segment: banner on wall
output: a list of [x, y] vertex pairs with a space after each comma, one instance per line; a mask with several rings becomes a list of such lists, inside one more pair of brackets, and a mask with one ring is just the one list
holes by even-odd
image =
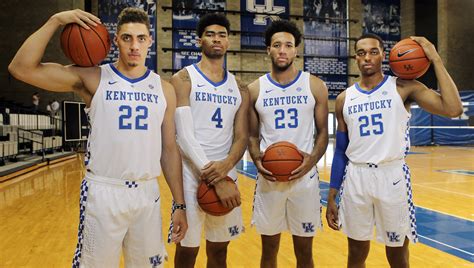
[[[241, 0], [241, 49], [266, 49], [263, 33], [268, 25], [271, 21], [280, 18], [289, 19], [289, 1], [285, 0]], [[253, 14], [255, 13], [262, 13], [260, 14]]]
[[363, 8], [364, 8], [362, 25], [363, 29], [363, 33], [371, 33], [379, 35], [384, 41], [384, 48], [386, 55], [382, 68], [385, 73], [390, 74], [390, 69], [388, 63], [388, 58], [390, 50], [401, 38], [400, 15], [400, 0], [362, 0]]
[[[114, 38], [116, 29], [118, 16], [123, 9], [127, 7], [137, 7], [146, 11], [149, 17], [151, 26], [150, 32], [151, 32], [153, 42], [151, 47], [149, 48], [145, 65], [151, 70], [157, 71], [157, 55], [156, 51], [157, 47], [156, 22], [156, 5], [157, 0], [127, 0], [119, 1], [99, 0], [98, 7], [98, 16], [106, 27], [112, 40]], [[102, 63], [103, 64], [114, 62], [118, 60], [119, 51], [116, 45], [112, 41], [112, 45], [109, 53]]]
[[187, 51], [173, 52], [173, 69], [181, 69], [186, 66], [195, 63], [199, 61], [201, 57], [200, 49], [197, 45], [197, 34], [194, 29], [195, 29], [200, 17], [205, 14], [197, 11], [189, 10], [190, 9], [217, 10], [224, 10], [226, 5], [226, 0], [203, 0], [199, 1], [189, 0], [173, 0], [173, 28], [176, 28], [173, 32], [173, 49], [180, 49], [193, 50], [191, 51]]
[[325, 81], [329, 91], [329, 97], [334, 98], [341, 92], [348, 87], [348, 59], [347, 20], [347, 0], [304, 0], [304, 13], [305, 17], [318, 17], [321, 19], [311, 18], [304, 21], [304, 56], [304, 67], [305, 71], [309, 72], [316, 75]]

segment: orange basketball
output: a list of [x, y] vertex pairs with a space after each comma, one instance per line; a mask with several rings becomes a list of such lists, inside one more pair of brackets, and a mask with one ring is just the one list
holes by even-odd
[[421, 77], [428, 69], [430, 65], [430, 61], [426, 56], [422, 47], [418, 43], [411, 39], [407, 38], [400, 41], [391, 49], [389, 57], [389, 64], [392, 71], [395, 75], [403, 79], [415, 79]]
[[262, 159], [262, 163], [263, 167], [273, 173], [273, 175], [277, 180], [282, 182], [286, 182], [291, 175], [291, 172], [297, 168], [301, 165], [303, 161], [303, 157], [296, 146], [290, 142], [282, 141], [283, 142], [278, 142], [271, 145], [267, 148]]
[[[229, 213], [233, 208], [226, 208], [221, 202], [217, 195], [214, 186], [208, 186], [205, 181], [202, 181], [198, 188], [197, 195], [197, 199], [198, 203], [202, 210], [211, 215], [216, 216], [221, 216]], [[225, 177], [226, 180], [234, 182], [231, 177]]]
[[87, 67], [94, 66], [100, 63], [108, 54], [111, 44], [109, 34], [104, 25], [100, 24], [96, 26], [89, 25], [90, 29], [88, 30], [75, 23], [71, 23], [66, 25], [62, 31], [60, 40], [61, 42], [61, 47], [64, 53], [71, 61], [80, 66]]

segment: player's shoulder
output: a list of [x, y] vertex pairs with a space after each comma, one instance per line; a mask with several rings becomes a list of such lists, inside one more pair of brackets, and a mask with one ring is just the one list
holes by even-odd
[[248, 92], [248, 84], [242, 81], [240, 78], [234, 77], [237, 85], [240, 91], [243, 92]]
[[163, 91], [165, 92], [170, 91], [174, 91], [174, 86], [168, 81], [162, 77], [159, 77]]
[[258, 91], [260, 87], [260, 79], [257, 79], [253, 81], [247, 85], [248, 90], [252, 92], [253, 91]]
[[191, 87], [191, 79], [188, 70], [185, 68], [184, 68], [180, 70], [172, 76], [170, 82], [175, 88], [176, 89], [181, 89], [184, 87]]
[[309, 74], [309, 82], [311, 90], [311, 91], [313, 94], [313, 95], [325, 98], [327, 98], [328, 92], [327, 86], [323, 80], [316, 76], [311, 74]]
[[347, 89], [341, 92], [341, 93], [337, 95], [336, 100], [336, 104], [344, 104], [346, 96]]
[[258, 77], [257, 79], [247, 85], [248, 91], [252, 100], [256, 100], [259, 94], [260, 86], [260, 82]]
[[88, 67], [85, 68], [74, 65], [70, 65], [65, 67], [75, 74], [80, 78], [74, 85], [75, 90], [86, 90], [89, 92], [94, 93], [99, 85], [100, 85], [100, 81], [102, 77], [101, 73], [106, 70], [98, 66]]
[[407, 80], [399, 78], [396, 78], [396, 86], [398, 89], [407, 90], [418, 87], [423, 85], [422, 83], [416, 80]]
[[308, 73], [309, 75], [309, 79], [312, 84], [315, 83], [313, 84], [321, 85], [325, 85], [325, 83], [322, 79], [317, 76], [310, 73]]

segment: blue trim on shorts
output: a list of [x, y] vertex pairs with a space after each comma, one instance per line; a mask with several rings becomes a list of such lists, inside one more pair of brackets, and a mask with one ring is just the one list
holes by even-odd
[[[420, 242], [429, 246], [471, 262], [474, 262], [474, 221], [463, 219], [424, 208], [416, 207], [416, 220], [418, 236]], [[252, 179], [256, 179], [257, 175], [257, 170], [253, 162], [241, 160], [237, 166], [238, 172]], [[320, 189], [321, 201], [323, 205], [327, 206], [327, 198], [329, 190], [329, 182], [320, 181]]]
[[80, 262], [82, 254], [82, 249], [83, 245], [84, 235], [83, 233], [84, 229], [85, 213], [87, 200], [88, 196], [88, 192], [90, 184], [86, 179], [83, 179], [80, 189], [80, 200], [79, 205], [80, 211], [79, 216], [78, 239], [78, 240], [75, 253], [73, 257], [72, 263], [72, 267], [75, 268], [79, 268], [80, 266]]

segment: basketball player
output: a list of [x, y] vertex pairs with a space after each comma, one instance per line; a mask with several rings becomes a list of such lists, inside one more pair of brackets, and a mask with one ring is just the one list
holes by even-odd
[[174, 115], [176, 99], [171, 85], [146, 68], [145, 63], [148, 47], [152, 44], [148, 15], [139, 9], [126, 7], [119, 15], [116, 34], [114, 40], [120, 52], [117, 62], [96, 67], [83, 68], [75, 66], [65, 66], [54, 63], [41, 63], [45, 48], [56, 30], [61, 26], [71, 23], [76, 23], [85, 28], [100, 23], [99, 18], [81, 10], [67, 11], [55, 14], [37, 31], [26, 40], [17, 53], [9, 67], [10, 72], [18, 79], [46, 90], [60, 92], [76, 92], [84, 99], [91, 128], [85, 160], [87, 172], [81, 186], [79, 231], [77, 248], [73, 261], [73, 267], [118, 267], [122, 248], [126, 267], [158, 267], [164, 261], [165, 251], [162, 236], [160, 208], [160, 196], [157, 179], [162, 169], [175, 201], [177, 209], [172, 218], [174, 226], [173, 241], [178, 242], [183, 238], [187, 228], [182, 182], [180, 154], [175, 139]]
[[[171, 82], [175, 87], [177, 99], [176, 121], [178, 142], [184, 154], [183, 175], [187, 218], [190, 227], [184, 239], [177, 245], [175, 259], [175, 267], [194, 267], [200, 244], [202, 228], [205, 228], [206, 240], [207, 267], [226, 267], [227, 248], [230, 241], [238, 237], [243, 230], [239, 191], [235, 183], [223, 179], [228, 176], [237, 181], [236, 163], [241, 159], [248, 142], [248, 129], [246, 116], [249, 104], [247, 88], [237, 82], [234, 76], [223, 68], [225, 55], [229, 45], [228, 37], [230, 25], [226, 17], [219, 14], [208, 14], [200, 18], [197, 27], [198, 44], [201, 48], [202, 54], [201, 62], [185, 67], [172, 77]], [[199, 207], [197, 201], [197, 190], [201, 179], [214, 185], [218, 196], [226, 207], [234, 208], [230, 213], [224, 216], [214, 216], [204, 213]]]
[[[326, 218], [330, 227], [336, 230], [342, 229], [348, 237], [348, 267], [365, 267], [365, 261], [368, 255], [374, 225], [376, 225], [377, 240], [386, 245], [386, 255], [391, 267], [409, 267], [408, 250], [409, 241], [417, 242], [415, 214], [412, 196], [409, 169], [404, 160], [409, 149], [408, 123], [410, 116], [410, 105], [415, 102], [428, 112], [451, 117], [459, 116], [463, 111], [457, 88], [444, 66], [433, 44], [423, 37], [410, 37], [420, 44], [429, 60], [433, 63], [440, 88], [440, 95], [416, 80], [402, 80], [382, 73], [382, 62], [385, 56], [382, 39], [375, 34], [364, 34], [355, 43], [356, 60], [361, 74], [361, 80], [340, 94], [336, 101], [336, 116], [338, 122], [335, 153], [332, 168]], [[341, 197], [338, 211], [335, 199], [339, 190]]]
[[[249, 123], [250, 134], [249, 151], [259, 172], [254, 200], [254, 211], [252, 223], [256, 226], [257, 232], [261, 234], [262, 248], [261, 267], [276, 267], [281, 232], [287, 230], [293, 235], [293, 243], [297, 261], [297, 267], [313, 267], [312, 250], [312, 242], [317, 228], [321, 226], [319, 183], [319, 177], [316, 164], [325, 152], [328, 142], [327, 120], [328, 116], [328, 94], [324, 81], [306, 72], [298, 71], [294, 63], [297, 53], [297, 47], [301, 41], [301, 34], [299, 30], [294, 24], [284, 20], [275, 21], [266, 29], [265, 38], [268, 54], [273, 62], [271, 72], [261, 77], [249, 85], [251, 104]], [[304, 157], [303, 163], [293, 172], [289, 182], [277, 182], [270, 172], [262, 166], [262, 160], [263, 153], [268, 146], [278, 141], [288, 141], [296, 145]], [[316, 136], [314, 140], [314, 127], [316, 127]]]

